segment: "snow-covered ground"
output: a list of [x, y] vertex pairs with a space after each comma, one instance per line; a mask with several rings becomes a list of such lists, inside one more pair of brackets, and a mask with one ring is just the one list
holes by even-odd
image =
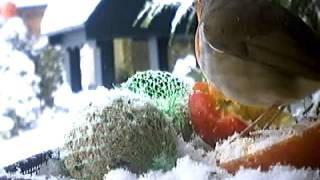
[[272, 168], [269, 172], [262, 172], [258, 169], [241, 169], [233, 176], [223, 173], [221, 169], [216, 169], [204, 163], [192, 160], [189, 156], [187, 156], [177, 160], [177, 166], [170, 171], [166, 172], [150, 172], [146, 174], [138, 176], [124, 169], [120, 169], [114, 170], [108, 173], [104, 178], [106, 180], [209, 180], [207, 179], [214, 180], [222, 179], [227, 180], [316, 180], [320, 178], [318, 171], [313, 171], [306, 169], [295, 169], [291, 167], [285, 166], [276, 166]]

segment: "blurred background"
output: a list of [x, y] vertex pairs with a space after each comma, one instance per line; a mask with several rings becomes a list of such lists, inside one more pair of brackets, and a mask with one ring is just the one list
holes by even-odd
[[[194, 41], [193, 37], [196, 25], [193, 8], [191, 7], [181, 19], [173, 33], [171, 29], [173, 19], [179, 6], [183, 5], [183, 0], [171, 0], [176, 6], [162, 9], [160, 14], [144, 14], [137, 18], [145, 6], [146, 0], [13, 0], [9, 1], [1, 0], [0, 7], [0, 142], [10, 139], [38, 126], [40, 120], [52, 119], [58, 113], [66, 113], [77, 104], [76, 100], [71, 98], [73, 95], [102, 86], [109, 88], [124, 81], [136, 72], [149, 69], [173, 72], [180, 76], [190, 76], [194, 81], [202, 78], [197, 68], [194, 56]], [[320, 0], [271, 0], [287, 8], [293, 13], [299, 16], [315, 30], [319, 30]]]
[[[15, 1], [0, 1], [1, 7], [0, 43], [1, 47], [0, 56], [0, 77], [2, 84], [0, 91], [0, 139], [7, 139], [17, 136], [22, 132], [32, 129], [37, 126], [37, 121], [42, 118], [44, 113], [51, 111], [61, 111], [66, 110], [69, 102], [55, 103], [55, 92], [60, 88], [60, 95], [66, 97], [71, 93], [76, 93], [97, 88], [99, 86], [111, 87], [126, 80], [137, 71], [152, 69], [156, 70], [173, 71], [177, 59], [186, 58], [189, 63], [183, 65], [195, 67], [195, 61], [193, 55], [193, 39], [194, 23], [186, 19], [173, 38], [170, 34], [170, 24], [174, 13], [174, 9], [169, 10], [159, 16], [159, 19], [148, 28], [141, 28], [142, 19], [135, 27], [133, 24], [139, 12], [143, 8], [145, 0], [130, 1], [126, 0], [108, 0], [96, 1], [77, 0], [61, 1], [35, 0], [17, 0]], [[67, 98], [59, 98], [65, 101], [72, 101]]]

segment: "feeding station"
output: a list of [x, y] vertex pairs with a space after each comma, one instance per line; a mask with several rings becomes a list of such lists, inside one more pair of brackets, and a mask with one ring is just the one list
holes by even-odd
[[[126, 38], [134, 40], [145, 40], [148, 45], [148, 53], [149, 69], [158, 70], [168, 70], [168, 43], [170, 36], [171, 22], [175, 14], [175, 9], [171, 8], [165, 10], [153, 20], [148, 28], [141, 28], [142, 20], [133, 26], [137, 16], [144, 6], [147, 0], [83, 0], [81, 1], [73, 0], [63, 2], [65, 4], [51, 5], [49, 3], [43, 18], [41, 27], [42, 29], [42, 34], [47, 35], [51, 45], [58, 45], [67, 51], [66, 59], [67, 79], [71, 85], [72, 91], [76, 92], [81, 91], [82, 87], [81, 82], [81, 75], [80, 60], [81, 62], [80, 49], [84, 43], [89, 43], [93, 50], [92, 56], [94, 69], [95, 85], [102, 85], [108, 88], [112, 87], [115, 80], [115, 60], [113, 40], [116, 38]], [[193, 23], [190, 29], [190, 33], [186, 33], [188, 20], [186, 16], [177, 27], [174, 37], [190, 35], [188, 36], [193, 36], [195, 27]]]

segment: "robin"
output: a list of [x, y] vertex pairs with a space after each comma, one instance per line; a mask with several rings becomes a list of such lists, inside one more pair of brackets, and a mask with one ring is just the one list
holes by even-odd
[[196, 9], [198, 24], [197, 30], [195, 36], [195, 54], [200, 67], [206, 78], [228, 97], [237, 101], [242, 104], [249, 105], [271, 107], [286, 105], [303, 98], [320, 88], [320, 38], [313, 30], [300, 19], [292, 14], [284, 8], [265, 0], [196, 0]]

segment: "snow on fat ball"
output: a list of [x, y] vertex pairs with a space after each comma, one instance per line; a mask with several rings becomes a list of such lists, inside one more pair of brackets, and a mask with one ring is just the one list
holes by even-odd
[[129, 91], [125, 91], [117, 89], [106, 92], [109, 97], [105, 99], [106, 105], [91, 103], [77, 121], [79, 121], [71, 131], [67, 135], [65, 145], [66, 155], [64, 159], [65, 165], [70, 174], [73, 178], [92, 179], [101, 179], [103, 175], [112, 169], [119, 167], [124, 167], [134, 172], [138, 173], [145, 172], [149, 169], [168, 169], [175, 165], [176, 157], [176, 152], [175, 135], [174, 131], [164, 118], [165, 118], [156, 107], [142, 97]]

